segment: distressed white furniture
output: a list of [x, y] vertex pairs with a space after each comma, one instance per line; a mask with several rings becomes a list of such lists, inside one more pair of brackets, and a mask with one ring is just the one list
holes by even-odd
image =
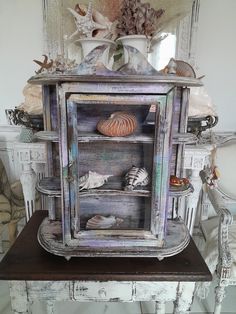
[[35, 188], [37, 179], [41, 179], [45, 176], [46, 170], [46, 144], [42, 142], [29, 143], [25, 143], [15, 142], [14, 145], [14, 149], [15, 159], [16, 165], [19, 165], [20, 173], [20, 178], [22, 185], [24, 195], [26, 212], [26, 220], [28, 221], [31, 216], [35, 210]]
[[45, 176], [47, 170], [46, 163], [47, 158], [46, 157], [46, 145], [44, 142], [24, 143], [19, 142], [18, 138], [20, 131], [21, 127], [9, 126], [0, 126], [0, 157], [5, 167], [10, 183], [12, 183], [18, 179], [20, 179], [22, 184], [25, 202], [26, 214], [27, 221], [32, 214], [35, 210], [35, 190], [36, 180], [41, 178]]
[[199, 173], [205, 166], [209, 164], [210, 157], [213, 147], [211, 144], [206, 144], [200, 145], [198, 144], [194, 146], [189, 145], [185, 147], [184, 164], [185, 174], [189, 179], [194, 188], [194, 192], [185, 199], [185, 203], [180, 207], [179, 215], [184, 219], [185, 223], [188, 227], [190, 234], [192, 235], [194, 227], [196, 223], [198, 204], [200, 194], [202, 186], [201, 177], [200, 179]]
[[236, 210], [236, 170], [235, 165], [236, 143], [236, 134], [229, 135], [222, 135], [215, 136], [216, 154], [215, 163], [219, 170], [220, 174], [219, 181], [216, 181], [210, 168], [206, 169], [205, 171], [201, 171], [201, 177], [204, 184], [205, 197], [203, 197], [202, 208], [202, 212], [206, 212], [206, 207], [209, 211], [211, 203], [217, 215], [218, 216], [214, 216], [208, 211], [209, 219], [202, 221], [200, 225], [206, 242], [206, 247], [204, 252], [204, 256], [209, 268], [213, 274], [215, 270], [218, 278], [218, 284], [216, 288], [215, 305], [214, 313], [219, 314], [221, 311], [221, 305], [226, 293], [225, 288], [229, 285], [236, 285], [236, 247], [235, 243], [236, 235], [236, 225], [234, 221]]
[[201, 256], [192, 240], [186, 249], [177, 255], [160, 261], [156, 258], [73, 258], [67, 262], [64, 258], [55, 256], [42, 249], [37, 240], [37, 231], [41, 222], [47, 215], [47, 211], [36, 211], [26, 226], [0, 264], [0, 280], [9, 280], [13, 314], [22, 314], [31, 313], [31, 306], [34, 301], [40, 301], [47, 302], [47, 314], [55, 313], [54, 302], [59, 301], [97, 302], [102, 301], [118, 302], [151, 301], [156, 301], [156, 314], [165, 314], [165, 302], [174, 300], [174, 314], [180, 314], [189, 313], [193, 297], [195, 282], [211, 280], [211, 276]]

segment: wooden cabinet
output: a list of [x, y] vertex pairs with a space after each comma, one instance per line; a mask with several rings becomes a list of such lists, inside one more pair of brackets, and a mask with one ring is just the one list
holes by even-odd
[[[70, 258], [72, 256], [142, 256], [162, 258], [176, 254], [185, 248], [189, 241], [189, 233], [183, 222], [174, 215], [180, 198], [192, 192], [191, 183], [178, 187], [169, 187], [170, 175], [182, 176], [184, 144], [195, 141], [194, 135], [186, 133], [189, 86], [199, 85], [199, 80], [192, 78], [182, 78], [169, 75], [149, 76], [125, 75], [115, 76], [107, 75], [41, 75], [36, 78], [32, 78], [29, 82], [43, 84], [44, 106], [44, 119], [45, 131], [37, 134], [39, 138], [48, 141], [48, 160], [50, 177], [45, 178], [38, 183], [38, 190], [50, 198], [49, 218], [45, 219], [39, 228], [38, 237], [40, 243], [47, 251]], [[97, 123], [102, 119], [106, 119], [116, 112], [135, 115], [137, 126], [134, 132], [126, 136], [107, 136], [97, 132]], [[126, 175], [132, 167], [145, 168], [149, 177], [148, 183], [143, 186], [136, 186], [132, 189], [126, 188]], [[84, 186], [81, 182], [91, 171], [103, 175], [110, 175], [103, 186], [88, 189], [87, 183], [91, 183], [90, 176], [82, 191], [80, 186]]]

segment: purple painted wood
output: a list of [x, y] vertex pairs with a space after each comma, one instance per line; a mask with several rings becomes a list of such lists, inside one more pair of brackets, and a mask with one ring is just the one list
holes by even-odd
[[71, 222], [70, 193], [69, 195], [70, 188], [69, 165], [68, 142], [68, 136], [67, 131], [68, 125], [66, 96], [63, 89], [60, 85], [58, 88], [58, 109], [59, 131], [59, 135], [60, 141], [59, 145], [60, 155], [60, 159], [61, 167], [60, 165], [61, 188], [62, 195], [61, 200], [61, 210], [62, 228], [63, 242], [68, 245], [71, 239]]
[[[183, 142], [176, 139], [172, 156], [173, 140], [173, 133], [185, 132], [188, 97], [188, 92], [185, 86], [198, 85], [197, 79], [180, 78], [172, 76], [161, 77], [127, 76], [117, 77], [68, 75], [42, 76], [32, 81], [35, 83], [50, 84], [47, 96], [51, 102], [51, 109], [46, 111], [46, 115], [50, 115], [52, 125], [46, 125], [49, 131], [54, 130], [59, 126], [59, 142], [52, 145], [53, 153], [51, 160], [58, 168], [57, 154], [59, 145], [60, 157], [61, 188], [57, 196], [61, 195], [61, 212], [58, 216], [60, 221], [45, 221], [39, 232], [39, 239], [43, 247], [52, 252], [66, 257], [75, 256], [92, 256], [93, 254], [107, 256], [155, 256], [159, 258], [176, 254], [182, 250], [188, 244], [189, 238], [186, 227], [181, 222], [167, 221], [168, 203], [170, 194], [169, 187], [170, 165], [172, 160], [171, 174], [175, 174], [181, 166], [181, 162]], [[141, 115], [138, 119], [139, 128], [135, 132], [132, 139], [122, 140], [118, 138], [108, 139], [97, 133], [96, 128], [97, 122], [111, 113], [120, 109]], [[152, 178], [149, 186], [145, 187], [143, 192], [135, 190], [133, 194], [123, 190], [124, 186], [123, 182], [125, 173], [131, 168], [133, 164], [137, 167], [145, 167]], [[112, 175], [105, 186], [96, 191], [78, 192], [78, 178], [91, 170], [106, 175]], [[112, 215], [123, 220], [123, 223], [113, 229], [87, 230], [86, 225], [87, 221], [96, 215], [107, 216]], [[154, 127], [142, 117], [141, 109], [145, 111], [154, 103], [157, 107]], [[63, 243], [58, 240], [62, 237]], [[58, 196], [56, 202], [60, 200]]]
[[170, 164], [170, 160], [172, 145], [172, 118], [173, 102], [174, 92], [172, 91], [166, 96], [158, 97], [159, 103], [158, 109], [156, 111], [156, 128], [154, 145], [153, 162], [152, 194], [152, 207], [151, 226], [151, 230], [153, 234], [157, 235], [161, 248], [164, 244], [166, 228], [167, 213], [168, 209], [169, 191]]
[[78, 192], [79, 166], [78, 161], [79, 158], [78, 143], [77, 112], [77, 107], [72, 101], [67, 101], [67, 106], [68, 128], [67, 132], [68, 136], [68, 144], [69, 166], [69, 172], [68, 176], [69, 186], [70, 211], [71, 217], [71, 229], [74, 232], [79, 232], [80, 228], [80, 206], [78, 198], [79, 195]]

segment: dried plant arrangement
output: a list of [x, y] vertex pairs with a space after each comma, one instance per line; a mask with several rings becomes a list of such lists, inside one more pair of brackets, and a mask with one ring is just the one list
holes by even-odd
[[158, 22], [161, 17], [165, 11], [162, 9], [155, 10], [155, 9], [151, 7], [149, 3], [141, 3], [141, 0], [124, 0], [122, 6], [119, 18], [118, 16], [117, 30], [118, 36], [135, 35], [144, 35], [148, 37], [152, 36], [156, 31]]

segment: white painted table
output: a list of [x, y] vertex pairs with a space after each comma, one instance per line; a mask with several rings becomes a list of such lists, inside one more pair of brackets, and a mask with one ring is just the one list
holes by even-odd
[[8, 280], [10, 285], [11, 300], [13, 313], [18, 314], [32, 313], [31, 306], [34, 301], [43, 301], [47, 303], [47, 314], [55, 313], [54, 302], [59, 301], [99, 302], [97, 301], [122, 302], [145, 301], [156, 301], [156, 314], [165, 314], [165, 302], [174, 301], [174, 313], [189, 313], [196, 281], [211, 281], [211, 276], [201, 256], [192, 240], [187, 248], [178, 255], [159, 261], [153, 258], [73, 258], [68, 262], [64, 258], [52, 255], [43, 250], [37, 241], [37, 230], [43, 218], [47, 215], [47, 211], [36, 211], [26, 226], [0, 264], [0, 280]]

